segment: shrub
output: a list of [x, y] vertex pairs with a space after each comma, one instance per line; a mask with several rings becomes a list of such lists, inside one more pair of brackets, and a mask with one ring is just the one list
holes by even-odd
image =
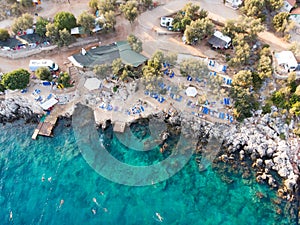
[[52, 76], [50, 71], [49, 68], [45, 67], [41, 67], [37, 69], [35, 73], [38, 78], [42, 80], [52, 81], [50, 80], [52, 80]]
[[23, 69], [18, 69], [11, 72], [4, 74], [1, 82], [3, 86], [7, 89], [13, 90], [18, 89], [24, 89], [28, 85], [30, 78], [30, 74], [27, 70]]

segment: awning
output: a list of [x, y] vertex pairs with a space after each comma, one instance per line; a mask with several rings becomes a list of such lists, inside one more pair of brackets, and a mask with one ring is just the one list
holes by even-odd
[[54, 98], [52, 98], [48, 100], [41, 104], [39, 105], [44, 109], [42, 110], [47, 110], [53, 106], [58, 103], [58, 100]]
[[194, 87], [188, 87], [185, 92], [187, 95], [187, 96], [194, 97], [198, 94], [196, 93], [198, 93], [196, 88]]

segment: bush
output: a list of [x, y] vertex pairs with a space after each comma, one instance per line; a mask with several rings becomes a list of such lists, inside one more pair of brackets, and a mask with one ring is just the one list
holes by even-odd
[[58, 83], [64, 84], [62, 85], [65, 87], [71, 87], [74, 86], [70, 84], [70, 79], [71, 79], [69, 74], [66, 72], [61, 72], [58, 79]]
[[7, 30], [5, 29], [0, 28], [0, 40], [2, 41], [6, 41], [10, 36]]
[[1, 82], [3, 86], [7, 89], [13, 90], [18, 89], [22, 89], [26, 88], [29, 83], [30, 78], [30, 74], [27, 70], [23, 69], [18, 69], [11, 72], [4, 74]]
[[52, 81], [50, 80], [52, 80], [52, 76], [50, 71], [49, 68], [45, 67], [41, 67], [37, 69], [35, 73], [38, 78], [42, 80]]

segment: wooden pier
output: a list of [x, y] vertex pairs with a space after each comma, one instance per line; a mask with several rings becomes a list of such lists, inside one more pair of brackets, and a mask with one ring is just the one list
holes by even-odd
[[44, 115], [41, 119], [36, 129], [35, 129], [33, 134], [32, 137], [33, 140], [36, 140], [37, 136], [40, 135], [50, 137], [52, 137], [52, 131], [56, 124], [57, 120], [57, 116], [51, 115]]

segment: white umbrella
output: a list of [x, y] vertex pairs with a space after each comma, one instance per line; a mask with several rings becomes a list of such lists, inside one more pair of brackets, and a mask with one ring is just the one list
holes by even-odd
[[85, 83], [84, 86], [86, 88], [91, 91], [92, 90], [98, 89], [101, 83], [101, 81], [99, 79], [95, 78], [88, 78]]
[[198, 93], [196, 88], [194, 87], [188, 87], [185, 92], [187, 95], [188, 96], [195, 97], [197, 94]]

